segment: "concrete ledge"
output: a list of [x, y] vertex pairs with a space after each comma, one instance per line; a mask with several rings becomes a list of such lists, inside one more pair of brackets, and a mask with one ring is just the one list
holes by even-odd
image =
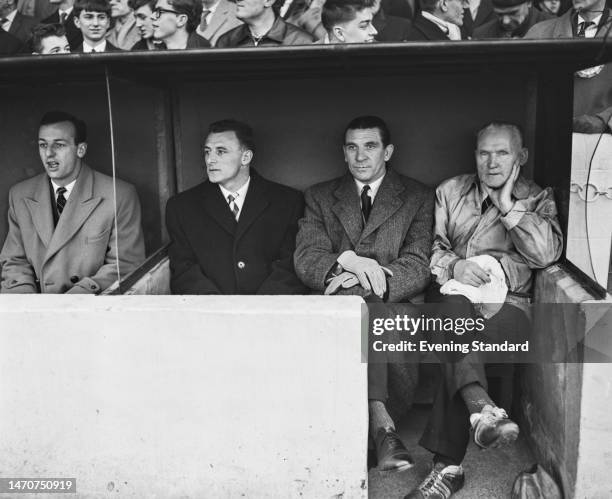
[[367, 394], [365, 365], [360, 362], [361, 299], [353, 297], [189, 297], [166, 296], [72, 297], [48, 296], [3, 296], [0, 300], [0, 407], [4, 408], [0, 424], [0, 477], [76, 477], [78, 497], [180, 498], [227, 497], [366, 497]]

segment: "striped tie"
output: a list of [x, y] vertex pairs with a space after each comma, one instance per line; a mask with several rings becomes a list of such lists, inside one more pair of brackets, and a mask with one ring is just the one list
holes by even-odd
[[56, 202], [58, 214], [61, 215], [66, 204], [66, 199], [63, 194], [67, 191], [65, 187], [59, 187], [56, 192], [57, 195]]
[[236, 198], [232, 195], [231, 194], [227, 196], [228, 202], [228, 203], [233, 214], [235, 219], [238, 220], [239, 211], [238, 207], [235, 202]]

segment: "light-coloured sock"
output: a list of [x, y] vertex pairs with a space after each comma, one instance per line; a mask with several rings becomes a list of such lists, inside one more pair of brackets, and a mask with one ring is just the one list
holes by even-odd
[[380, 428], [387, 430], [395, 431], [395, 425], [386, 408], [383, 402], [375, 400], [369, 400], [369, 416], [370, 430], [372, 437], [375, 437]]

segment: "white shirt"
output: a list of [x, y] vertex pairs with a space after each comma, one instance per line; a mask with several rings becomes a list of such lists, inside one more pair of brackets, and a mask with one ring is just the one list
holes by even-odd
[[[76, 179], [63, 187], [67, 190], [64, 194], [64, 197], [67, 201], [73, 189], [76, 182]], [[52, 180], [51, 181], [53, 188], [56, 201], [57, 199], [57, 189], [61, 187], [61, 186], [57, 184]]]
[[101, 41], [94, 47], [90, 46], [86, 41], [83, 41], [83, 52], [86, 53], [91, 53], [95, 48], [95, 52], [105, 52], [106, 46], [106, 41], [105, 39]]
[[7, 32], [8, 32], [16, 15], [17, 11], [18, 10], [13, 10], [11, 13], [6, 16], [5, 17], [5, 21], [2, 25], [1, 27]]
[[354, 178], [355, 183], [357, 187], [358, 196], [360, 196], [364, 186], [369, 184], [370, 189], [367, 194], [371, 199], [373, 205], [375, 198], [386, 173], [385, 171], [385, 175], [373, 182], [366, 184]]
[[456, 25], [445, 21], [441, 19], [426, 11], [422, 11], [423, 17], [429, 20], [439, 26], [442, 31], [446, 33], [450, 40], [461, 40], [461, 35], [460, 28]]
[[236, 191], [233, 192], [226, 189], [223, 186], [219, 185], [220, 189], [225, 200], [229, 206], [228, 196], [231, 195], [234, 197], [234, 204], [238, 207], [238, 212], [236, 216], [236, 220], [239, 220], [250, 182], [250, 176], [245, 184]]
[[[585, 33], [585, 38], [595, 38], [602, 16], [602, 14], [600, 14], [590, 22], [595, 23], [586, 28]], [[577, 20], [577, 31], [578, 31], [581, 23], [586, 21], [582, 16], [578, 15]]]

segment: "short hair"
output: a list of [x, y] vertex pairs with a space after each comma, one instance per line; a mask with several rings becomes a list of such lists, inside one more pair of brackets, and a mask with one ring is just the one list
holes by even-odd
[[346, 127], [344, 133], [344, 140], [346, 140], [346, 135], [349, 130], [362, 129], [367, 129], [378, 128], [382, 142], [384, 147], [388, 146], [391, 142], [390, 132], [385, 122], [380, 117], [374, 116], [361, 116], [352, 120]]
[[65, 122], [70, 122], [73, 126], [75, 130], [75, 144], [86, 142], [87, 138], [87, 128], [85, 122], [77, 118], [73, 115], [63, 111], [58, 111], [54, 110], [45, 113], [41, 119], [39, 126], [39, 130], [42, 126]]
[[187, 20], [186, 29], [188, 33], [193, 33], [199, 24], [200, 25], [203, 8], [201, 0], [168, 0], [168, 2], [178, 13], [187, 15]]
[[252, 128], [247, 124], [234, 119], [225, 119], [210, 124], [208, 131], [207, 136], [213, 133], [234, 132], [242, 148], [250, 150], [255, 154], [255, 149], [254, 134]]
[[155, 5], [156, 7], [157, 0], [128, 0], [128, 6], [134, 11], [146, 5], [148, 5], [152, 11], [155, 10]]
[[109, 0], [76, 0], [73, 10], [76, 17], [79, 17], [82, 11], [101, 12], [107, 14], [110, 19], [111, 15], [111, 8]]
[[42, 39], [52, 36], [60, 37], [66, 35], [66, 31], [63, 25], [59, 23], [53, 24], [39, 24], [32, 28], [32, 34], [29, 43], [33, 51], [40, 53], [42, 50]]
[[518, 125], [514, 123], [502, 121], [491, 121], [478, 129], [476, 133], [476, 137], [477, 143], [485, 132], [495, 129], [503, 129], [507, 130], [511, 132], [514, 143], [520, 148], [524, 147], [524, 136], [522, 128]]
[[434, 12], [440, 0], [419, 0], [419, 3], [422, 11], [429, 12]]
[[351, 21], [356, 17], [357, 13], [367, 8], [371, 8], [374, 6], [375, 0], [326, 0], [322, 8], [321, 21], [324, 28], [329, 32], [335, 26]]

